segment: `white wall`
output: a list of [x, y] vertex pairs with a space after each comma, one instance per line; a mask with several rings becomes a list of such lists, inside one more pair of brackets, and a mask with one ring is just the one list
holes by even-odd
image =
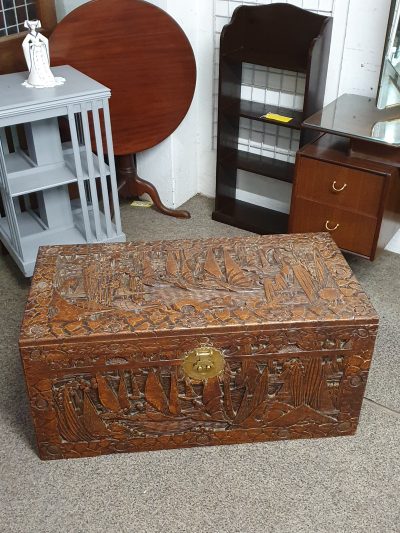
[[169, 13], [184, 30], [191, 43], [196, 58], [197, 72], [197, 85], [192, 105], [187, 115], [173, 135], [156, 147], [146, 151], [138, 156], [138, 166], [139, 174], [145, 179], [152, 182], [157, 188], [163, 201], [170, 207], [177, 207], [199, 192], [198, 176], [208, 172], [209, 181], [215, 181], [215, 171], [212, 162], [211, 144], [212, 112], [212, 82], [213, 32], [213, 0], [192, 0], [188, 3], [184, 0], [150, 0], [155, 4]]
[[359, 94], [375, 98], [378, 84], [391, 0], [349, 0], [343, 58], [340, 76], [339, 94], [348, 93]]
[[84, 3], [89, 0], [56, 0], [56, 7], [58, 20], [62, 19], [65, 15], [80, 5]]

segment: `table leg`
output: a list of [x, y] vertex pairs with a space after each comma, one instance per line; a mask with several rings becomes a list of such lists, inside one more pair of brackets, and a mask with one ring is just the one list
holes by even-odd
[[128, 154], [130, 155], [116, 156], [117, 169], [117, 173], [119, 180], [119, 192], [121, 197], [126, 198], [135, 198], [147, 193], [151, 198], [157, 210], [164, 214], [178, 218], [190, 218], [190, 213], [185, 210], [176, 210], [168, 208], [163, 204], [155, 187], [150, 183], [138, 177], [134, 154]]

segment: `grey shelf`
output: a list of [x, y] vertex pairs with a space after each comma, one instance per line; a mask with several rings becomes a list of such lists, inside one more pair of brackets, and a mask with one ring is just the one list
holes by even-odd
[[[73, 222], [69, 227], [63, 226], [58, 228], [48, 229], [42, 225], [38, 216], [32, 209], [18, 214], [17, 218], [21, 239], [21, 245], [24, 251], [24, 259], [22, 262], [18, 253], [13, 246], [7, 219], [4, 217], [0, 219], [0, 239], [23, 272], [32, 272], [34, 267], [39, 247], [44, 246], [68, 244], [85, 244], [88, 242], [85, 237], [85, 230], [82, 212], [81, 208], [77, 208], [72, 211], [73, 217]], [[102, 242], [120, 242], [121, 238], [117, 231], [115, 224], [112, 223], [112, 233], [110, 237], [106, 237], [106, 222], [104, 214], [100, 212], [100, 222], [104, 235]], [[94, 235], [94, 217], [93, 208], [89, 206], [89, 218], [93, 237]], [[91, 242], [96, 242], [94, 236]]]
[[[77, 181], [73, 151], [69, 142], [63, 148], [64, 162], [56, 164], [37, 166], [34, 163], [22, 150], [18, 150], [17, 152], [5, 155], [5, 159], [11, 196], [15, 197], [69, 184]], [[88, 180], [89, 176], [85, 146], [80, 146], [80, 152], [83, 175], [82, 180]], [[100, 177], [100, 170], [98, 157], [93, 153], [94, 173], [95, 178]], [[109, 167], [105, 165], [107, 174], [109, 174]]]
[[[125, 238], [121, 225], [108, 98], [110, 90], [69, 66], [55, 67], [54, 71], [67, 79], [64, 85], [38, 91], [29, 89], [20, 84], [28, 74], [20, 73], [0, 76], [0, 131], [2, 141], [0, 145], [0, 190], [4, 214], [0, 218], [0, 239], [26, 277], [32, 276], [39, 246], [52, 245], [116, 242], [124, 242]], [[62, 144], [60, 130], [59, 117], [65, 117], [68, 124], [70, 143]], [[24, 145], [20, 146], [21, 137], [16, 126], [24, 128]], [[109, 165], [105, 164], [104, 153], [108, 156]], [[12, 128], [8, 135], [3, 128]], [[72, 191], [68, 184], [76, 184]]]

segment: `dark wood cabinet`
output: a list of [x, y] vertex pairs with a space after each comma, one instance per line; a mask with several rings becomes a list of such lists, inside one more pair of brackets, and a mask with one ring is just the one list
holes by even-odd
[[[286, 214], [250, 204], [236, 199], [237, 170], [242, 170], [283, 181], [292, 183], [295, 165], [290, 162], [238, 150], [239, 127], [241, 118], [258, 121], [300, 131], [300, 147], [318, 135], [310, 130], [301, 130], [301, 122], [323, 106], [332, 24], [332, 19], [286, 4], [279, 3], [259, 6], [241, 6], [236, 9], [229, 24], [225, 26], [221, 34], [218, 113], [217, 178], [216, 201], [213, 219], [259, 233], [287, 233], [288, 218]], [[295, 110], [241, 99], [243, 63], [250, 64], [303, 74], [305, 78], [305, 89], [303, 110]], [[262, 118], [265, 113], [273, 113], [293, 118], [288, 123]]]
[[400, 182], [397, 168], [362, 158], [349, 156], [350, 140], [328, 134], [323, 134], [317, 140], [301, 149], [297, 155], [289, 228], [290, 232], [295, 233], [323, 231], [329, 231], [340, 248], [366, 257], [373, 260], [377, 251], [385, 247], [400, 227]]
[[305, 157], [302, 157], [299, 164], [301, 168], [296, 176], [296, 182], [300, 195], [311, 200], [371, 216], [377, 217], [379, 212], [380, 200], [385, 183], [385, 177], [382, 175], [340, 165]]

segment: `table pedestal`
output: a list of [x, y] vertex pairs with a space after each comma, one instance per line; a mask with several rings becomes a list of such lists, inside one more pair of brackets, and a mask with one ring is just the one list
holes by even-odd
[[149, 195], [157, 210], [164, 214], [178, 218], [190, 219], [190, 213], [185, 210], [177, 210], [168, 208], [163, 204], [155, 187], [150, 183], [139, 177], [137, 173], [136, 160], [135, 154], [128, 154], [130, 155], [117, 156], [116, 160], [119, 185], [119, 195], [123, 198], [137, 198], [146, 193]]

